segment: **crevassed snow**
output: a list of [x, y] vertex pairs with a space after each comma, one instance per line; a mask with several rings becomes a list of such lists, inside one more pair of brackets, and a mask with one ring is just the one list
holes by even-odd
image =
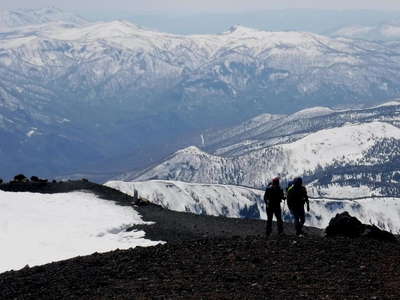
[[136, 224], [146, 224], [132, 207], [119, 206], [113, 202], [100, 199], [91, 193], [79, 192], [60, 194], [18, 193], [0, 191], [0, 243], [1, 247], [0, 264], [0, 272], [19, 269], [28, 264], [30, 266], [39, 265], [82, 255], [88, 255], [94, 252], [106, 252], [117, 248], [124, 249], [139, 246], [152, 246], [161, 242], [144, 239], [145, 232], [141, 231], [125, 232], [126, 227]]

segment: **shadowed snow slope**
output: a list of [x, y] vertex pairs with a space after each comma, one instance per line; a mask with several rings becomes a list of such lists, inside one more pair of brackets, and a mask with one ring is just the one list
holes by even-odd
[[124, 232], [126, 228], [134, 224], [145, 224], [138, 213], [132, 207], [118, 206], [113, 202], [100, 199], [91, 193], [77, 192], [62, 194], [45, 194], [21, 192], [17, 193], [0, 191], [0, 243], [2, 248], [0, 259], [0, 272], [19, 269], [27, 265], [33, 266], [83, 255], [87, 255], [96, 252], [106, 252], [117, 248], [124, 249], [137, 246], [151, 246], [160, 243], [144, 239], [145, 232], [141, 231]]

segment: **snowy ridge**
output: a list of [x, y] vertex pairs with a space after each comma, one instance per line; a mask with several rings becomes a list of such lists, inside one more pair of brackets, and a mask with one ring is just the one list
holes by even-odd
[[290, 116], [290, 120], [294, 120], [302, 118], [306, 118], [319, 117], [331, 114], [335, 112], [336, 111], [332, 109], [327, 107], [315, 107], [311, 108], [305, 109], [295, 113]]
[[[126, 232], [125, 229], [135, 224], [146, 224], [141, 217], [133, 208], [119, 206], [110, 201], [103, 200], [90, 193], [76, 192], [61, 194], [45, 194], [22, 192], [8, 192], [0, 191], [0, 241], [2, 245], [2, 254], [0, 258], [0, 272], [20, 269], [26, 265], [33, 266], [70, 258], [81, 255], [88, 255], [94, 252], [106, 252], [117, 248], [125, 249], [137, 246], [152, 246], [161, 242], [151, 241], [144, 238], [145, 232], [141, 231]], [[29, 251], [26, 250], [29, 244]]]
[[133, 196], [134, 190], [138, 191], [139, 197], [146, 199], [165, 208], [178, 211], [217, 216], [235, 217], [238, 218], [245, 216], [265, 219], [265, 205], [263, 199], [263, 192], [258, 190], [226, 185], [212, 185], [204, 184], [186, 183], [175, 181], [156, 181], [136, 182], [108, 181], [105, 185]]
[[380, 121], [386, 122], [393, 125], [398, 126], [400, 119], [398, 112], [400, 109], [400, 101], [394, 100], [376, 106], [367, 108], [351, 109], [333, 109], [325, 107], [318, 107], [305, 109], [290, 115], [274, 115], [270, 118], [267, 116], [261, 115], [234, 127], [212, 132], [206, 133], [204, 138], [206, 142], [205, 149], [211, 153], [224, 156], [239, 156], [252, 151], [268, 147], [277, 144], [283, 144], [295, 141], [319, 130], [331, 128], [337, 128], [347, 124]]
[[30, 25], [34, 25], [55, 22], [64, 22], [72, 24], [82, 25], [88, 22], [85, 19], [75, 14], [66, 12], [55, 8], [44, 8], [40, 9], [27, 9], [5, 10], [0, 10], [0, 31], [8, 28], [12, 28]]
[[366, 26], [356, 25], [340, 28], [330, 34], [331, 36], [338, 37], [352, 38], [370, 40], [393, 41], [398, 41], [400, 38], [400, 26], [399, 22], [391, 22], [387, 23], [383, 23], [375, 26]]
[[326, 168], [335, 164], [344, 165], [351, 163], [367, 165], [373, 165], [379, 163], [374, 157], [365, 157], [366, 153], [378, 142], [385, 139], [400, 140], [400, 128], [381, 122], [372, 122], [363, 124], [351, 124], [336, 128], [319, 130], [291, 143], [276, 145], [251, 152], [237, 157], [221, 157], [208, 154], [193, 147], [176, 152], [171, 158], [134, 179], [138, 180], [159, 179], [178, 180], [190, 182], [236, 184], [250, 186], [263, 186], [272, 178], [277, 175], [287, 179], [313, 172], [318, 168]]
[[[262, 198], [265, 191], [236, 186], [210, 185], [178, 182], [174, 181], [155, 181], [135, 182], [111, 181], [104, 184], [133, 196], [134, 190], [138, 191], [139, 196], [168, 209], [216, 216], [254, 218], [266, 219], [265, 206]], [[355, 216], [363, 222], [369, 224], [373, 224], [383, 229], [396, 233], [400, 233], [400, 203], [399, 198], [369, 198], [361, 200], [352, 200], [350, 196], [346, 200], [331, 200], [315, 198], [311, 200], [311, 210], [307, 214], [306, 225], [321, 228], [326, 228], [331, 218], [337, 214], [346, 211]], [[291, 215], [285, 202], [282, 206], [284, 220], [291, 221]], [[312, 195], [313, 190], [311, 186], [307, 186]], [[365, 192], [369, 188], [364, 188]]]

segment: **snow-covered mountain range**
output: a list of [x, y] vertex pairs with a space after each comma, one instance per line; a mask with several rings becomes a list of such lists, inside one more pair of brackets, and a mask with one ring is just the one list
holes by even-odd
[[12, 28], [30, 25], [36, 25], [49, 23], [54, 22], [64, 22], [72, 24], [81, 25], [88, 23], [88, 21], [74, 13], [66, 12], [56, 8], [52, 7], [37, 9], [26, 9], [4, 10], [0, 10], [0, 30], [10, 29]]
[[[400, 129], [391, 125], [381, 122], [373, 122], [365, 124], [351, 124], [338, 128], [320, 130], [293, 142], [280, 144], [251, 151], [247, 151], [241, 155], [232, 157], [224, 157], [208, 154], [195, 147], [190, 147], [177, 152], [171, 158], [137, 178], [141, 180], [157, 178], [184, 180], [191, 182], [234, 184], [253, 186], [263, 186], [276, 175], [286, 178], [293, 178], [300, 175], [314, 174], [319, 169], [325, 169], [331, 167], [339, 168], [348, 165], [354, 165], [373, 166], [391, 161], [390, 153], [385, 157], [381, 157], [382, 153], [372, 150], [379, 145], [384, 144], [391, 148], [390, 141], [398, 142], [400, 138]], [[397, 149], [390, 149], [394, 155], [398, 155]]]
[[[334, 110], [326, 108], [316, 108], [304, 110], [291, 115], [282, 115], [278, 116], [262, 115], [232, 128], [203, 135], [203, 147], [208, 152], [192, 146], [178, 151], [159, 164], [140, 172], [127, 173], [119, 178], [126, 180], [138, 180], [161, 179], [185, 181], [189, 182], [231, 184], [255, 187], [264, 187], [270, 179], [278, 175], [285, 181], [297, 176], [304, 176], [311, 180], [322, 180], [322, 177], [337, 175], [336, 179], [348, 172], [380, 172], [396, 181], [398, 169], [396, 163], [399, 154], [396, 146], [399, 142], [400, 136], [399, 122], [400, 102], [394, 101], [379, 106], [366, 109], [348, 110]], [[383, 184], [387, 181], [371, 178], [371, 182]]]
[[[372, 42], [329, 37], [303, 32], [271, 32], [236, 26], [220, 34], [184, 36], [152, 31], [124, 21], [87, 23], [60, 15], [60, 22], [29, 21], [29, 25], [0, 31], [0, 138], [9, 142], [1, 146], [0, 151], [5, 159], [0, 162], [0, 176], [9, 176], [21, 172], [43, 176], [51, 176], [62, 173], [81, 172], [91, 178], [90, 174], [110, 172], [103, 179], [130, 168], [141, 169], [182, 147], [199, 143], [201, 134], [209, 129], [226, 127], [263, 113], [285, 113], [317, 105], [360, 105], [399, 96], [400, 76], [398, 71], [400, 47]], [[43, 11], [35, 12], [38, 20], [48, 18], [54, 21], [56, 13]]]
[[335, 30], [328, 35], [336, 37], [342, 37], [354, 39], [361, 39], [375, 41], [400, 41], [400, 24], [399, 20], [394, 22], [387, 22], [383, 23], [373, 26], [367, 26], [355, 25], [343, 27]]
[[[112, 181], [105, 184], [131, 194], [135, 188], [144, 198], [173, 209], [230, 216], [253, 217], [263, 217], [262, 190], [273, 177], [280, 176], [284, 185], [296, 176], [302, 176], [313, 199], [312, 210], [307, 218], [308, 225], [324, 228], [335, 214], [346, 210], [365, 222], [396, 232], [400, 230], [399, 194], [400, 167], [400, 101], [393, 101], [386, 104], [365, 109], [337, 110], [320, 107], [303, 110], [291, 115], [275, 115], [263, 114], [232, 128], [203, 135], [203, 146], [208, 152], [193, 146], [178, 151], [159, 164], [140, 172], [128, 173], [120, 177], [118, 181]], [[224, 203], [234, 203], [236, 210]], [[248, 215], [242, 211], [251, 211]], [[241, 192], [245, 188], [249, 192]], [[290, 218], [286, 210], [285, 215]], [[231, 185], [226, 187], [220, 185]]]

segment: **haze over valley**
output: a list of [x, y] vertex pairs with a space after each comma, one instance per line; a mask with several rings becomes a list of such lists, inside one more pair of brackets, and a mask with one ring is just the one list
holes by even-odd
[[43, 6], [57, 1], [4, 0], [0, 5], [0, 237], [4, 254], [0, 258], [0, 299], [122, 298], [162, 298], [329, 299], [349, 298], [399, 299], [400, 171], [400, 4], [394, 1], [357, 0], [328, 2], [311, 0], [273, 2], [257, 0], [246, 2], [237, 0], [203, 1], [156, 0], [140, 1], [58, 1], [61, 8]]
[[8, 178], [20, 172], [42, 176], [85, 177], [102, 182], [132, 170], [139, 171], [161, 160], [178, 149], [193, 145], [203, 148], [202, 137], [216, 129], [228, 128], [261, 114], [289, 114], [305, 108], [320, 106], [333, 108], [364, 107], [388, 101], [399, 96], [399, 59], [400, 47], [393, 41], [388, 42], [332, 37], [297, 31], [271, 32], [240, 26], [233, 26], [218, 34], [208, 35], [178, 35], [149, 30], [126, 21], [90, 22], [77, 15], [54, 9], [7, 11], [1, 13], [0, 82], [1, 111], [0, 136], [8, 142], [2, 145], [0, 151], [5, 159], [1, 161], [0, 176]]

